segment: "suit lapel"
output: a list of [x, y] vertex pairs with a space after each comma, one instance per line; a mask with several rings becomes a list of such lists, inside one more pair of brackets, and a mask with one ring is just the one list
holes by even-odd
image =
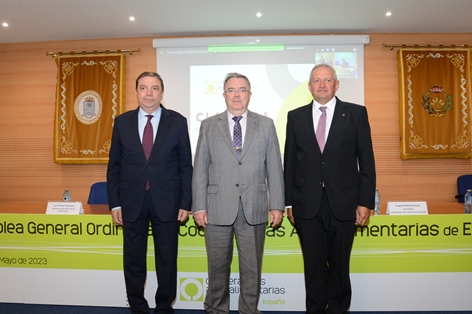
[[[256, 136], [256, 132], [258, 124], [258, 121], [257, 116], [250, 111], [248, 110], [247, 118], [246, 131], [243, 147], [240, 159], [243, 159], [250, 146], [253, 141], [254, 137]], [[238, 155], [235, 152], [236, 156]]]
[[217, 124], [220, 132], [224, 141], [228, 147], [235, 157], [236, 158], [238, 159], [238, 157], [235, 149], [233, 143], [229, 127], [227, 115], [227, 111], [225, 111], [217, 116], [219, 120]]
[[169, 129], [171, 123], [170, 122], [170, 114], [166, 108], [164, 108], [161, 104], [162, 111], [160, 119], [156, 136], [151, 152], [149, 159], [150, 162], [153, 158], [154, 158], [164, 142], [164, 140]]
[[130, 119], [129, 128], [129, 134], [131, 135], [132, 139], [131, 143], [134, 143], [135, 149], [135, 151], [139, 153], [145, 161], [145, 159], [146, 159], [142, 145], [141, 139], [139, 134], [138, 119], [139, 107], [138, 107], [129, 118]]
[[339, 134], [342, 126], [345, 120], [347, 112], [346, 113], [346, 108], [343, 102], [336, 98], [336, 104], [332, 122], [329, 131], [328, 136], [324, 150], [324, 152], [326, 152]]
[[[307, 136], [307, 140], [311, 143], [315, 142], [316, 143], [317, 143], [316, 134], [315, 134], [313, 118], [313, 103], [312, 101], [311, 105], [308, 105], [303, 109], [301, 119], [301, 123], [306, 132]], [[319, 148], [318, 143], [317, 145], [318, 149], [321, 154], [321, 150]]]

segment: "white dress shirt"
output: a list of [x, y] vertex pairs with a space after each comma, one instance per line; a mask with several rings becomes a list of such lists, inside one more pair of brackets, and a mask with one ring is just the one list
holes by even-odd
[[145, 116], [150, 114], [154, 116], [151, 119], [151, 123], [153, 127], [153, 142], [156, 136], [159, 124], [162, 112], [162, 109], [159, 105], [159, 109], [151, 113], [146, 113], [141, 107], [139, 108], [138, 117], [138, 129], [141, 141], [142, 142], [143, 135], [145, 126], [146, 126], [148, 120], [149, 119]]
[[[243, 117], [242, 118], [239, 122], [241, 126], [242, 136], [242, 145], [244, 148], [244, 142], [247, 124], [247, 120], [248, 112], [247, 109], [241, 116]], [[233, 141], [233, 134], [235, 122], [233, 119], [235, 116], [228, 111], [227, 112], [228, 121], [231, 137]]]
[[[326, 143], [328, 136], [333, 117], [334, 112], [336, 103], [336, 98], [334, 97], [324, 105], [326, 108], [326, 122], [325, 139], [325, 143]], [[320, 104], [314, 100], [313, 101], [313, 108], [312, 106], [313, 116], [314, 130], [317, 130], [318, 123], [321, 116], [322, 112], [319, 108], [323, 105]]]

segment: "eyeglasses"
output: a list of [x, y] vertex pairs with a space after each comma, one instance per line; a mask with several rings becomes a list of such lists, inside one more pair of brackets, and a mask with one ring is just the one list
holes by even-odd
[[251, 92], [244, 88], [236, 89], [231, 88], [227, 90], [226, 89], [225, 93], [228, 94], [232, 95], [236, 93], [244, 94], [249, 93]]

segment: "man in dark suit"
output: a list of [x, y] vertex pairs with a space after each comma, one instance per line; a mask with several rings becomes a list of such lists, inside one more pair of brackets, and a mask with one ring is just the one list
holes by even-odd
[[376, 184], [376, 175], [370, 128], [366, 108], [362, 106], [341, 101], [335, 95], [339, 85], [335, 71], [330, 65], [320, 64], [315, 66], [311, 72], [308, 87], [314, 99], [312, 103], [289, 112], [288, 117], [284, 158], [284, 167], [287, 214], [294, 225], [300, 238], [304, 262], [307, 313], [346, 313], [350, 307], [351, 295], [351, 286], [349, 276], [350, 255], [356, 227], [367, 223], [370, 216], [370, 211], [374, 206], [374, 196]]
[[229, 281], [231, 273], [230, 267], [233, 254], [234, 237], [237, 243], [240, 273], [240, 293], [238, 307], [239, 313], [246, 314], [260, 313], [258, 310], [261, 282], [262, 260], [266, 225], [269, 217], [272, 226], [279, 225], [283, 217], [284, 203], [283, 173], [278, 141], [274, 124], [271, 119], [248, 110], [251, 93], [251, 86], [247, 77], [238, 73], [229, 73], [225, 78], [223, 95], [225, 99], [227, 110], [203, 121], [201, 125], [195, 158], [195, 164], [192, 187], [193, 191], [193, 208], [195, 223], [205, 228], [205, 238], [208, 261], [208, 275], [209, 281], [204, 306], [207, 313], [229, 313], [230, 305]]
[[144, 289], [146, 278], [146, 257], [149, 223], [151, 223], [154, 244], [155, 264], [158, 282], [158, 287], [155, 297], [156, 307], [153, 313], [173, 313], [172, 304], [176, 295], [177, 273], [177, 247], [179, 223], [187, 219], [191, 208], [191, 188], [192, 168], [191, 151], [186, 118], [176, 112], [165, 108], [160, 104], [164, 94], [164, 86], [162, 78], [156, 72], [144, 72], [136, 80], [136, 95], [140, 106], [136, 109], [122, 114], [115, 119], [107, 173], [108, 200], [114, 222], [123, 226], [124, 242], [123, 246], [125, 282], [128, 300], [132, 313], [149, 313], [149, 306], [144, 296]]

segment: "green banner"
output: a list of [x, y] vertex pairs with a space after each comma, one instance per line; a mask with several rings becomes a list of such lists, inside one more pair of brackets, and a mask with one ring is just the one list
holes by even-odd
[[[373, 216], [367, 226], [357, 229], [351, 259], [351, 273], [433, 272], [472, 272], [472, 215], [429, 215], [427, 216]], [[0, 267], [112, 270], [122, 270], [122, 228], [115, 225], [109, 215], [66, 215], [0, 214]], [[303, 273], [303, 262], [298, 237], [295, 229], [285, 218], [282, 226], [277, 229], [267, 227], [263, 269], [263, 273]], [[182, 272], [207, 272], [206, 252], [204, 241], [204, 230], [196, 227], [192, 218], [180, 228], [178, 270]], [[149, 270], [154, 270], [152, 236], [149, 236], [148, 265]], [[238, 272], [236, 248], [231, 271]]]
[[398, 216], [371, 216], [369, 225], [363, 228], [358, 228], [352, 253], [351, 264], [351, 271], [359, 273], [384, 273], [407, 272], [472, 272], [472, 215], [452, 214], [454, 215]]
[[1, 214], [0, 219], [0, 267], [50, 268], [67, 269], [82, 269], [115, 270], [122, 269], [122, 228], [115, 225], [109, 215], [64, 215], [22, 214]]

